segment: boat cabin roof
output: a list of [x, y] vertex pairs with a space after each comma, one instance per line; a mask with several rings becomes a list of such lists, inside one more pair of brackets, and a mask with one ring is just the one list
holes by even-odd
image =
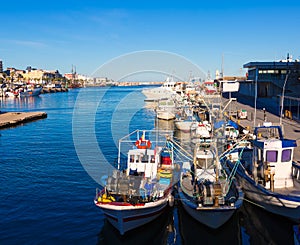
[[278, 148], [297, 147], [296, 140], [286, 139], [284, 139], [281, 127], [279, 126], [262, 126], [260, 127], [256, 127], [254, 131], [254, 136], [255, 134], [256, 138], [253, 142], [253, 145], [259, 148], [269, 149], [274, 148]]
[[154, 155], [154, 150], [152, 149], [132, 149], [128, 151], [128, 155], [142, 155], [140, 154], [151, 156], [149, 155]]

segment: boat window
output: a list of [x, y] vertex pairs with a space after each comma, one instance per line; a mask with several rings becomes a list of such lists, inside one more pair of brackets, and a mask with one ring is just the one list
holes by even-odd
[[146, 163], [148, 162], [148, 155], [142, 155], [141, 158], [141, 162]]
[[205, 165], [205, 159], [197, 159], [196, 161], [197, 167], [203, 168], [207, 167]]
[[133, 163], [134, 161], [134, 155], [130, 155], [130, 162]]
[[213, 159], [201, 159], [199, 158], [196, 160], [197, 166], [198, 167], [206, 169], [213, 169], [214, 167], [214, 163]]
[[278, 154], [278, 152], [274, 150], [270, 150], [266, 151], [266, 161], [269, 162], [277, 162]]
[[215, 165], [214, 164], [214, 159], [210, 158], [212, 159], [207, 159], [206, 164], [207, 164], [206, 168], [209, 169], [214, 169]]
[[289, 162], [291, 160], [292, 150], [290, 149], [285, 149], [287, 150], [283, 150], [282, 153], [281, 161], [284, 162]]
[[155, 156], [153, 155], [151, 155], [151, 163], [154, 163], [155, 161]]

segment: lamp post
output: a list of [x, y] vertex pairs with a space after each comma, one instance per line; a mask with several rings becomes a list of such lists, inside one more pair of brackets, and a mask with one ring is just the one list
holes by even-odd
[[258, 73], [258, 69], [256, 66], [256, 70], [255, 73], [256, 71], [255, 78], [255, 93], [254, 108], [254, 119], [253, 124], [254, 122], [254, 127], [256, 127], [256, 120], [257, 108], [256, 110], [257, 104], [257, 87]]
[[286, 75], [285, 81], [284, 82], [282, 92], [281, 101], [280, 108], [281, 106], [280, 111], [280, 126], [282, 126], [282, 117], [283, 113], [284, 101], [284, 95], [286, 83], [288, 79], [290, 73], [290, 69]]

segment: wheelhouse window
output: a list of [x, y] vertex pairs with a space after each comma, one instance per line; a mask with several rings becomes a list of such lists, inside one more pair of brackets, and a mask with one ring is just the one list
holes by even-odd
[[130, 155], [130, 162], [133, 163], [135, 162], [135, 155]]
[[281, 161], [284, 162], [289, 162], [291, 159], [292, 154], [292, 150], [290, 149], [285, 149], [287, 150], [283, 150], [282, 153]]
[[266, 161], [269, 162], [277, 162], [278, 156], [278, 151], [273, 150], [270, 150], [266, 151]]
[[214, 159], [207, 159], [197, 158], [196, 161], [198, 167], [206, 169], [213, 169], [214, 167]]

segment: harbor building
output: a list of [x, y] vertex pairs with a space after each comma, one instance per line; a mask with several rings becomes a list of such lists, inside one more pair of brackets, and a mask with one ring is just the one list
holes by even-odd
[[278, 108], [277, 112], [280, 113], [282, 104], [284, 107], [284, 111], [287, 110], [297, 112], [299, 118], [300, 88], [300, 60], [292, 60], [288, 55], [286, 60], [263, 62], [250, 62], [243, 65], [243, 67], [248, 69], [246, 76], [246, 80], [240, 82], [239, 94], [249, 96], [254, 98], [256, 96], [260, 99], [267, 100], [275, 106]]

